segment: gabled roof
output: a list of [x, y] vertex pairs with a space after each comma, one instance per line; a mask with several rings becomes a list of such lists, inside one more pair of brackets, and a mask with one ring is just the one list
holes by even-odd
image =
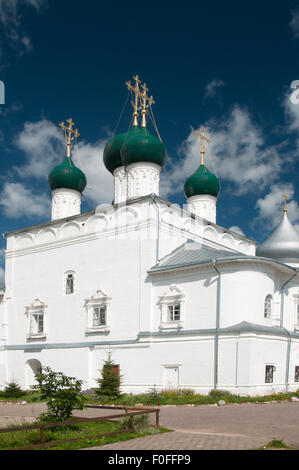
[[180, 267], [211, 262], [211, 261], [220, 259], [231, 258], [231, 257], [239, 254], [232, 250], [227, 249], [217, 249], [213, 247], [189, 240], [188, 241], [172, 252], [161, 259], [156, 266], [153, 267], [150, 271], [162, 270], [174, 267]]
[[246, 255], [232, 250], [223, 248], [223, 249], [213, 247], [190, 240], [188, 241], [163, 258], [154, 266], [148, 272], [152, 273], [177, 269], [211, 263], [215, 261], [252, 261], [252, 260], [278, 264], [279, 265], [290, 269], [296, 272], [296, 269], [288, 265], [276, 260], [273, 260], [262, 257]]

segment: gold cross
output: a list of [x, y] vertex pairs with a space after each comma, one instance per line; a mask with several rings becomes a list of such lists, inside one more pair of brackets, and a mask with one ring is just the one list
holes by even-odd
[[200, 142], [201, 164], [204, 164], [204, 156], [206, 148], [207, 147], [205, 146], [210, 144], [210, 140], [205, 134], [205, 130], [203, 126], [201, 126], [200, 131], [200, 132], [196, 130], [194, 131], [197, 138], [198, 138]]
[[139, 85], [141, 82], [138, 75], [132, 77], [135, 81], [135, 86], [132, 85], [130, 81], [125, 82], [129, 90], [133, 92], [135, 94], [135, 98], [134, 101], [131, 101], [132, 106], [134, 110], [133, 114], [134, 118], [133, 125], [137, 125], [138, 127], [138, 112], [141, 108], [140, 106], [139, 108], [140, 90]]
[[67, 145], [67, 157], [69, 157], [70, 159], [71, 153], [71, 145], [72, 141], [80, 135], [77, 129], [73, 129], [74, 124], [75, 125], [71, 118], [70, 118], [65, 121], [69, 124], [68, 128], [63, 122], [58, 125], [63, 129], [65, 133], [65, 137]]
[[286, 193], [285, 191], [282, 195], [284, 199], [284, 212], [286, 215], [287, 211], [287, 200], [288, 198]]
[[140, 97], [142, 104], [142, 127], [146, 127], [146, 117], [147, 109], [153, 104], [155, 104], [155, 100], [154, 102], [153, 96], [148, 97], [147, 94], [147, 93], [149, 90], [146, 85], [146, 83], [145, 83], [141, 86], [144, 92], [139, 92]]

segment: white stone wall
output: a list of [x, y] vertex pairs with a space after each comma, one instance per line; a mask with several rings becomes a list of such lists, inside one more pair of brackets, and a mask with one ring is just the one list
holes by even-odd
[[81, 208], [81, 195], [78, 191], [70, 189], [64, 188], [60, 188], [52, 191], [52, 220], [55, 220], [80, 214]]
[[140, 162], [128, 165], [125, 169], [127, 176], [127, 195], [128, 199], [136, 197], [145, 196], [150, 194], [154, 194], [159, 195], [159, 184], [161, 168], [160, 166], [153, 163], [147, 162]]
[[114, 204], [118, 204], [127, 200], [127, 174], [124, 167], [123, 166], [118, 168], [113, 172], [114, 188]]
[[217, 198], [211, 195], [196, 195], [187, 199], [187, 202], [189, 211], [199, 216], [216, 224], [216, 210]]
[[[172, 367], [178, 368], [179, 387], [190, 387], [207, 394], [213, 386], [216, 313], [217, 275], [212, 266], [150, 276], [147, 271], [162, 257], [189, 239], [204, 241], [212, 246], [229, 247], [238, 253], [254, 254], [255, 244], [237, 234], [228, 233], [225, 229], [196, 218], [176, 206], [169, 206], [157, 198], [157, 205], [149, 198], [130, 205], [120, 204], [114, 207], [98, 208], [95, 213], [83, 214], [66, 221], [54, 221], [50, 224], [8, 235], [6, 261], [6, 292], [4, 301], [0, 307], [0, 325], [8, 324], [7, 334], [0, 335], [0, 387], [13, 377], [22, 386], [26, 386], [26, 364], [33, 359], [85, 381], [85, 388], [96, 386], [95, 380], [109, 351], [113, 352], [113, 358], [120, 366], [124, 381], [123, 389], [132, 392], [145, 391], [156, 384], [160, 389], [165, 387], [165, 369]], [[280, 306], [280, 286], [292, 275], [286, 268], [271, 267], [266, 263], [242, 263], [217, 265], [221, 272], [221, 307], [220, 327], [227, 327], [245, 321], [267, 326], [278, 326], [275, 321], [264, 319], [264, 297], [271, 292]], [[264, 389], [264, 362], [272, 360], [279, 364], [274, 386], [283, 387], [283, 369], [286, 358], [286, 338], [273, 335], [235, 334], [220, 336], [219, 349], [219, 388], [226, 388], [244, 393], [262, 393]], [[175, 285], [184, 294], [183, 329], [192, 333], [178, 336], [169, 331], [161, 331], [159, 298], [166, 293], [170, 285]], [[107, 315], [110, 332], [86, 333], [87, 316], [85, 301], [95, 295], [99, 289], [111, 298], [108, 306]], [[26, 339], [27, 327], [26, 309], [37, 299], [46, 305], [46, 339]], [[285, 294], [285, 326], [290, 329], [294, 322], [294, 294], [299, 293], [297, 282], [293, 280]], [[72, 270], [74, 274], [74, 294], [65, 294], [65, 275]], [[294, 341], [291, 354], [290, 377], [298, 360], [298, 344]]]

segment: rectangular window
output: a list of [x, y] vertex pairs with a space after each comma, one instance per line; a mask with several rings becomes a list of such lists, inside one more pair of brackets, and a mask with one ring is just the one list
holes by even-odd
[[33, 334], [39, 334], [44, 332], [44, 315], [42, 314], [36, 314], [31, 316], [31, 324], [30, 333]]
[[295, 375], [294, 380], [295, 382], [299, 382], [299, 366], [295, 366]]
[[272, 365], [267, 365], [265, 369], [265, 383], [273, 383], [274, 373], [275, 367]]
[[106, 306], [101, 306], [103, 307], [94, 307], [93, 310], [93, 327], [102, 326], [102, 325], [106, 325]]
[[168, 321], [170, 322], [179, 321], [180, 319], [180, 304], [175, 304], [177, 305], [169, 305], [168, 308]]

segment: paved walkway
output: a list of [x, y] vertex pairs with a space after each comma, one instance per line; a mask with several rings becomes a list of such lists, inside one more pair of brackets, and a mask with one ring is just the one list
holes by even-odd
[[[263, 446], [273, 439], [278, 439], [299, 450], [299, 435], [298, 431], [299, 415], [299, 402], [286, 402], [288, 403], [250, 404], [233, 404], [222, 406], [215, 405], [172, 407], [161, 407], [160, 420], [161, 425], [175, 430], [175, 432], [153, 435], [94, 448], [90, 448], [85, 450], [214, 450], [240, 450], [253, 449]], [[26, 405], [0, 405], [0, 426], [4, 426], [24, 420], [30, 421], [46, 410], [45, 404], [28, 404]], [[111, 414], [111, 410], [103, 410], [87, 409], [89, 410], [74, 413], [77, 415], [90, 417]]]

